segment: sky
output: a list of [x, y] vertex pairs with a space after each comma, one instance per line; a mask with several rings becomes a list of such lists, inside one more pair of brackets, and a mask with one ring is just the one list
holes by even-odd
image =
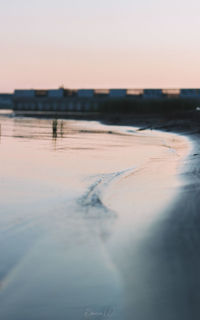
[[130, 0], [70, 0], [0, 0], [0, 92], [10, 92], [17, 88], [57, 88], [61, 85], [68, 88], [162, 88], [200, 87], [200, 0], [142, 0], [138, 1]]

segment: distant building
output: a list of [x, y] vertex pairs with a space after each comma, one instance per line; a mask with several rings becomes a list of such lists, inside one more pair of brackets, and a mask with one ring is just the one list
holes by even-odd
[[94, 96], [94, 90], [92, 89], [79, 89], [77, 92], [77, 96], [81, 98], [90, 98]]
[[109, 96], [109, 97], [114, 98], [122, 98], [126, 97], [127, 90], [125, 89], [110, 89]]
[[175, 98], [179, 98], [180, 94], [180, 89], [164, 89], [162, 90], [164, 97], [173, 99]]
[[47, 97], [48, 95], [48, 90], [35, 90], [35, 96], [38, 97]]
[[11, 94], [4, 93], [0, 94], [0, 106], [1, 110], [3, 108], [7, 109], [7, 108], [11, 109], [12, 107], [12, 97], [13, 95]]
[[64, 95], [64, 89], [62, 88], [58, 89], [54, 89], [48, 90], [48, 97], [55, 98], [62, 98]]
[[144, 89], [143, 94], [143, 98], [161, 98], [163, 97], [163, 93], [162, 89]]
[[14, 97], [21, 97], [19, 98], [28, 97], [34, 97], [35, 95], [35, 90], [32, 89], [28, 90], [20, 90], [22, 89], [18, 90], [18, 89], [14, 91]]
[[94, 94], [96, 97], [105, 98], [103, 97], [108, 97], [109, 95], [110, 90], [108, 89], [94, 89]]
[[200, 89], [181, 89], [180, 92], [180, 97], [183, 98], [200, 98]]
[[[115, 102], [115, 100], [127, 100], [131, 107], [131, 99], [133, 102], [133, 106], [136, 99], [144, 99], [149, 100], [153, 99], [182, 98], [200, 98], [200, 89], [127, 89], [81, 89], [77, 90], [60, 88], [59, 89], [39, 90], [31, 89], [25, 90], [15, 90], [12, 97], [0, 96], [0, 107], [5, 107], [13, 104], [14, 110], [35, 111], [44, 111], [67, 112], [85, 112], [83, 111], [92, 112], [105, 110], [107, 104]], [[113, 108], [114, 110], [114, 103]]]
[[89, 89], [73, 90], [69, 89], [59, 88], [60, 89], [40, 90], [15, 90], [13, 97], [13, 106], [14, 110], [18, 111], [41, 111], [76, 112], [81, 112], [86, 111], [90, 112], [94, 111], [98, 111], [100, 103], [104, 102], [103, 97], [99, 100], [99, 96], [94, 96], [94, 89]]
[[143, 94], [143, 90], [141, 89], [127, 89], [126, 92], [126, 96], [130, 98], [141, 98]]

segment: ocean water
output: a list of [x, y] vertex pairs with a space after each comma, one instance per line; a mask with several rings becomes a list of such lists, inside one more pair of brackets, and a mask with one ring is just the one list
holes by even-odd
[[[154, 287], [147, 285], [151, 282], [144, 266], [149, 263], [149, 256], [141, 255], [145, 241], [151, 238], [154, 228], [166, 218], [168, 208], [173, 205], [182, 183], [178, 175], [182, 162], [188, 151], [188, 143], [186, 139], [174, 134], [151, 131], [141, 131], [134, 127], [110, 126], [91, 121], [57, 120], [57, 132], [52, 131], [52, 119], [17, 118], [2, 112], [0, 116], [1, 135], [0, 140], [0, 286], [0, 320], [36, 320], [117, 319], [146, 319], [147, 314], [139, 315], [138, 307], [144, 303], [148, 307], [149, 319], [153, 319], [152, 306], [157, 298]], [[160, 286], [155, 277], [154, 286]], [[137, 306], [135, 316], [133, 306]]]

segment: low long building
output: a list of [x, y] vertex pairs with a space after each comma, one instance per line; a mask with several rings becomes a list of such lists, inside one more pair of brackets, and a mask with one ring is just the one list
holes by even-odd
[[93, 90], [80, 90], [76, 91], [74, 90], [56, 89], [54, 90], [15, 90], [13, 97], [13, 106], [14, 110], [30, 110], [35, 111], [33, 110], [44, 111], [95, 111], [98, 109], [99, 101], [99, 95], [96, 97], [93, 92]]
[[91, 112], [100, 111], [102, 105], [109, 101], [114, 101], [122, 99], [130, 100], [131, 99], [140, 99], [150, 100], [172, 98], [186, 98], [188, 97], [196, 99], [200, 99], [200, 89], [151, 89], [83, 89], [75, 90], [60, 88], [59, 89], [43, 90], [37, 90], [33, 89], [27, 90], [15, 90], [13, 97], [13, 110], [36, 111], [51, 111], [84, 112], [82, 111]]
[[3, 108], [8, 109], [6, 108], [10, 109], [12, 108], [13, 102], [12, 104], [13, 96], [12, 94], [3, 93], [1, 94], [0, 95], [0, 106], [1, 110]]
[[181, 89], [180, 92], [180, 97], [185, 98], [200, 98], [200, 89]]
[[162, 89], [144, 89], [143, 94], [143, 98], [160, 98], [164, 97], [164, 95]]

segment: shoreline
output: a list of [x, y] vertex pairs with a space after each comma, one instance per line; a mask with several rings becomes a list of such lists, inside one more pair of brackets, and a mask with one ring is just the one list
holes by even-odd
[[[198, 143], [200, 135], [198, 121], [194, 116], [190, 119], [167, 120], [162, 118], [150, 116], [145, 118], [140, 117], [130, 118], [125, 117], [117, 121], [117, 119], [102, 119], [101, 122], [105, 124], [132, 126], [130, 125], [140, 126], [139, 132], [151, 129], [184, 135], [192, 140], [192, 148], [190, 154], [184, 158], [177, 176], [181, 178], [181, 186], [173, 186], [171, 192], [178, 192], [161, 215], [152, 227], [152, 230], [139, 242], [139, 246], [135, 253], [132, 238], [121, 247], [121, 258], [120, 265], [126, 285], [125, 307], [126, 307], [124, 319], [129, 320], [144, 320], [148, 319], [152, 320], [156, 319], [169, 320], [199, 320], [200, 312], [199, 300], [200, 282], [199, 278], [200, 262], [199, 252], [200, 246], [200, 236], [199, 232], [200, 220], [199, 210], [200, 204], [199, 189], [200, 191], [200, 147]], [[144, 197], [138, 198], [138, 201], [148, 201], [145, 192]], [[116, 249], [116, 254], [113, 258], [119, 260], [119, 253]], [[137, 276], [137, 269], [140, 277], [132, 276], [135, 271]], [[158, 171], [154, 171], [154, 175], [160, 177]], [[148, 183], [148, 190], [151, 186], [151, 177]], [[130, 229], [134, 239], [134, 230]], [[161, 163], [160, 170], [164, 169]], [[164, 174], [162, 180], [166, 180]]]
[[[166, 209], [164, 215], [160, 217], [153, 227], [152, 231], [144, 241], [141, 241], [139, 252], [134, 256], [132, 247], [126, 251], [125, 256], [131, 256], [133, 260], [128, 266], [126, 265], [123, 269], [128, 289], [130, 293], [137, 289], [136, 303], [131, 296], [127, 296], [127, 319], [132, 320], [133, 316], [137, 320], [155, 319], [170, 320], [187, 320], [189, 319], [198, 320], [200, 315], [199, 295], [200, 289], [200, 281], [199, 277], [200, 263], [200, 258], [199, 254], [200, 246], [200, 235], [199, 231], [200, 223], [200, 213], [199, 215], [200, 201], [199, 193], [200, 187], [200, 146], [199, 142], [200, 136], [198, 119], [194, 119], [169, 120], [167, 123], [159, 118], [151, 118], [134, 121], [135, 126], [145, 125], [138, 131], [143, 131], [151, 129], [177, 134], [186, 137], [191, 145], [189, 152], [182, 160], [177, 175], [181, 180], [181, 184], [178, 188], [178, 192], [175, 197]], [[135, 269], [140, 269], [142, 281], [130, 278], [127, 274]], [[132, 121], [129, 119], [125, 119], [114, 124], [118, 125], [131, 125]]]
[[[199, 156], [200, 148], [197, 142], [200, 135], [192, 134], [193, 148], [192, 152], [187, 156], [182, 165], [180, 175], [182, 183], [177, 197], [171, 206], [167, 210], [166, 218], [154, 228], [154, 235], [146, 241], [147, 247], [142, 248], [149, 259], [153, 260], [152, 265], [145, 271], [148, 275], [148, 279], [154, 279], [154, 292], [150, 295], [155, 297], [149, 305], [151, 309], [156, 299], [158, 301], [156, 309], [154, 305], [152, 318], [165, 319], [187, 320], [189, 319], [198, 320], [200, 315], [199, 297], [200, 285], [199, 275], [200, 265], [199, 248], [200, 250], [200, 236], [199, 232], [200, 220], [199, 210], [200, 206], [199, 192], [200, 188], [200, 158]], [[157, 282], [161, 284], [160, 288], [155, 286]], [[157, 270], [156, 276], [152, 269]], [[167, 274], [165, 279], [162, 274]], [[139, 310], [140, 315], [144, 313]]]
[[51, 119], [58, 118], [56, 119], [80, 120], [95, 121], [99, 121], [104, 124], [119, 125], [123, 125], [140, 127], [140, 130], [150, 129], [167, 131], [172, 132], [179, 133], [186, 132], [189, 134], [200, 133], [200, 112], [196, 110], [191, 111], [179, 112], [168, 113], [170, 114], [162, 113], [111, 113], [89, 112], [71, 112], [39, 111], [13, 111], [12, 113], [14, 117], [29, 117], [38, 118]]

